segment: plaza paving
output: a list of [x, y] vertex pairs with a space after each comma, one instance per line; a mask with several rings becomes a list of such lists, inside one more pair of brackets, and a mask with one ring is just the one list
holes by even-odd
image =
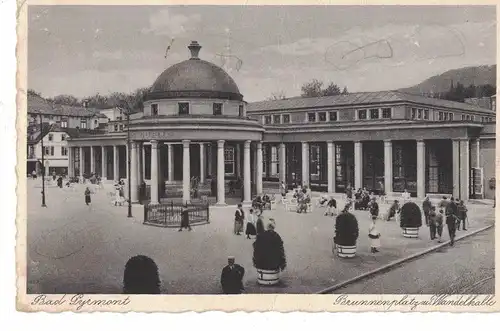
[[[142, 206], [134, 206], [134, 218], [127, 218], [127, 207], [113, 207], [107, 190], [96, 190], [90, 207], [85, 205], [83, 192], [85, 187], [79, 184], [75, 189], [47, 188], [47, 208], [40, 207], [40, 183], [28, 179], [28, 234], [27, 238], [28, 258], [28, 293], [121, 293], [124, 265], [130, 257], [140, 254], [151, 256], [159, 266], [163, 293], [180, 294], [220, 294], [220, 273], [229, 255], [234, 255], [237, 262], [247, 269], [244, 280], [247, 293], [312, 293], [438, 244], [430, 241], [427, 228], [423, 225], [419, 239], [409, 239], [402, 237], [401, 230], [396, 222], [379, 222], [382, 239], [381, 253], [370, 254], [368, 232], [370, 221], [367, 211], [354, 211], [359, 221], [360, 233], [356, 258], [346, 260], [337, 257], [332, 254], [332, 239], [334, 235], [334, 218], [323, 216], [324, 209], [318, 208], [311, 213], [305, 214], [284, 211], [283, 206], [279, 205], [276, 210], [264, 212], [266, 219], [272, 217], [276, 219], [278, 233], [283, 237], [288, 267], [282, 274], [282, 284], [278, 287], [261, 287], [256, 284], [256, 273], [252, 265], [253, 241], [232, 234], [234, 207], [220, 208], [211, 208], [211, 223], [194, 227], [192, 232], [142, 225]], [[494, 210], [491, 205], [471, 204], [469, 210], [471, 230], [483, 227], [494, 222]], [[388, 205], [381, 205], [382, 213], [387, 209]]]

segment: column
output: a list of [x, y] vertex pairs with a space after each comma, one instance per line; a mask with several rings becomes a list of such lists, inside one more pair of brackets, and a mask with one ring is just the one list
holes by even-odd
[[151, 204], [157, 204], [159, 203], [158, 196], [158, 182], [159, 184], [158, 175], [158, 141], [152, 139], [151, 144], [151, 182], [151, 186], [150, 184], [151, 190]]
[[95, 151], [94, 146], [90, 146], [90, 172], [91, 174], [96, 172], [95, 161]]
[[386, 193], [387, 194], [393, 191], [393, 153], [392, 141], [390, 140], [385, 140], [384, 143], [384, 189]]
[[169, 143], [168, 145], [167, 143], [168, 151], [168, 182], [173, 182], [174, 178], [173, 177], [173, 144]]
[[417, 198], [421, 199], [425, 198], [426, 191], [425, 182], [426, 184], [425, 175], [425, 140], [417, 140]]
[[190, 200], [190, 145], [190, 141], [188, 140], [184, 140], [182, 141], [183, 147], [183, 203], [188, 203]]
[[480, 152], [480, 138], [476, 139], [476, 168], [480, 168], [481, 167]]
[[[280, 171], [279, 169], [280, 177], [280, 183], [283, 182], [286, 184], [286, 147], [284, 143], [281, 143], [280, 145], [279, 154], [279, 159]], [[261, 161], [262, 159], [262, 148], [261, 150]]]
[[208, 162], [207, 175], [210, 176], [213, 180], [212, 173], [212, 144], [208, 144], [207, 149], [207, 164]]
[[235, 167], [236, 177], [240, 177], [241, 179], [241, 161], [240, 163], [241, 158], [241, 154], [240, 143], [237, 143], [236, 146], [235, 151], [236, 149], [236, 158]]
[[143, 148], [143, 144], [138, 142], [137, 145], [137, 161], [138, 165], [137, 170], [138, 186], [142, 185], [142, 183], [144, 180], [144, 172], [143, 167], [144, 169]]
[[137, 175], [138, 171], [137, 166], [137, 154], [138, 148], [137, 143], [133, 142], [131, 142], [131, 156], [130, 154], [131, 162], [130, 168], [131, 174], [130, 182], [131, 188], [131, 202], [133, 203], [137, 203], [138, 201], [138, 184]]
[[354, 161], [355, 165], [354, 179], [355, 183], [354, 185], [356, 190], [363, 187], [363, 183], [362, 176], [363, 178], [362, 155], [362, 142], [360, 141], [355, 141], [354, 144]]
[[205, 165], [206, 167], [205, 160], [205, 147], [204, 149], [205, 144], [204, 143], [200, 143], [199, 146], [200, 146], [199, 150], [200, 156], [200, 161], [199, 159], [200, 165], [200, 183], [203, 184], [204, 184], [205, 180]]
[[106, 146], [101, 146], [101, 176], [102, 180], [107, 180], [107, 151]]
[[84, 149], [83, 147], [79, 147], [79, 154], [80, 166], [79, 173], [80, 181], [83, 182], [84, 166]]
[[309, 146], [307, 142], [302, 142], [302, 186], [305, 186], [309, 184]]
[[74, 151], [73, 147], [68, 147], [68, 176], [69, 178], [74, 177]]
[[142, 169], [141, 176], [143, 177], [141, 177], [144, 182], [145, 178], [146, 160], [145, 154], [146, 156], [144, 144], [143, 142], [141, 145], [141, 152], [142, 164], [141, 171]]
[[244, 182], [244, 191], [243, 202], [246, 203], [251, 203], [251, 181], [250, 160], [250, 146], [251, 142], [252, 141], [248, 140], [244, 142], [244, 158], [243, 162]]
[[258, 195], [262, 195], [263, 191], [263, 184], [262, 180], [263, 176], [263, 159], [262, 142], [258, 141], [256, 145], [256, 172], [255, 176], [256, 190], [256, 194]]
[[460, 194], [460, 141], [458, 140], [453, 140], [452, 142], [452, 146], [453, 172], [453, 197], [454, 197], [458, 198]]
[[129, 154], [128, 156], [129, 150], [128, 144], [126, 145], [125, 146], [125, 157], [126, 169], [125, 178], [129, 179], [128, 178], [129, 174], [129, 164], [128, 160]]
[[118, 146], [114, 145], [113, 148], [113, 168], [114, 180], [117, 181], [120, 179], [119, 176], [119, 159]]
[[328, 189], [328, 193], [334, 193], [334, 173], [335, 169], [334, 165], [334, 161], [333, 152], [334, 154], [333, 146], [333, 142], [328, 140], [327, 145], [327, 173]]
[[470, 182], [469, 178], [470, 174], [470, 167], [469, 158], [470, 148], [468, 139], [461, 139], [460, 142], [460, 177], [461, 175], [460, 182], [460, 194], [459, 198], [465, 201], [469, 199], [470, 189], [469, 191]]
[[224, 160], [224, 140], [218, 140], [217, 143], [217, 205], [225, 205], [225, 186], [224, 177], [225, 173]]

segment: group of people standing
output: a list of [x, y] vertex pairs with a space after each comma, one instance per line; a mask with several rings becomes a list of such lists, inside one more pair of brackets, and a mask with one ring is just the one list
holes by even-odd
[[[234, 225], [234, 235], [240, 235], [243, 231], [245, 220], [246, 224], [245, 234], [247, 239], [251, 239], [251, 236], [256, 236], [261, 233], [265, 231], [263, 216], [262, 217], [263, 211], [258, 209], [258, 214], [254, 212], [253, 208], [250, 209], [248, 215], [246, 216], [242, 206], [242, 204], [238, 204], [237, 209], [235, 212]], [[270, 221], [274, 221], [271, 218]]]
[[460, 229], [461, 225], [464, 231], [468, 229], [466, 225], [468, 220], [467, 211], [468, 211], [463, 200], [456, 200], [452, 197], [448, 200], [446, 196], [444, 196], [436, 208], [432, 203], [427, 196], [423, 202], [422, 207], [424, 213], [426, 224], [429, 227], [431, 240], [438, 239], [438, 242], [442, 242], [442, 235], [444, 223], [446, 223], [450, 240], [450, 245], [453, 246], [455, 241], [456, 231]]

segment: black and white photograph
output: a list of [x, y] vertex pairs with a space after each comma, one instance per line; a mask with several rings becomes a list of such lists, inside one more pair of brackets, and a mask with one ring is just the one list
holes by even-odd
[[26, 106], [18, 111], [26, 116], [26, 158], [20, 166], [19, 185], [26, 185], [26, 269], [24, 275], [26, 294], [41, 304], [53, 295], [139, 295], [208, 295], [245, 297], [250, 294], [421, 295], [495, 295], [496, 93], [497, 8], [493, 5], [413, 6], [221, 5], [28, 5], [26, 9], [26, 89], [20, 97]]

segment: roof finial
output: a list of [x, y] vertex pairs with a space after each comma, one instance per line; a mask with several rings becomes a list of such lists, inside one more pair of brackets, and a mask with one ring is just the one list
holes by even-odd
[[188, 48], [191, 52], [191, 59], [199, 59], [198, 55], [201, 48], [197, 41], [192, 41]]

